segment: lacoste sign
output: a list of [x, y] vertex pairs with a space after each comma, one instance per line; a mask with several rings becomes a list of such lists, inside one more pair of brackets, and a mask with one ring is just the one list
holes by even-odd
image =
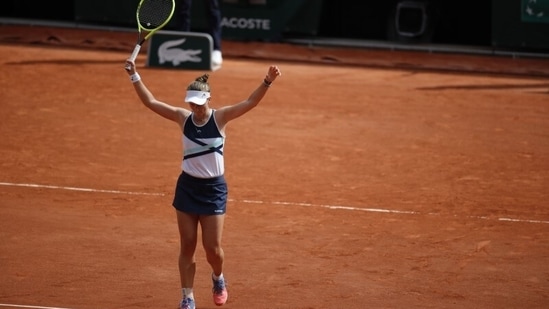
[[151, 37], [148, 52], [147, 66], [156, 67], [162, 67], [179, 69], [200, 70], [215, 70], [211, 64], [211, 54], [213, 47], [213, 41], [210, 35], [205, 33], [170, 31], [159, 31]]

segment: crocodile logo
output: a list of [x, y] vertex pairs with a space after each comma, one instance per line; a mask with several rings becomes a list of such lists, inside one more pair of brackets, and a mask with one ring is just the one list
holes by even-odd
[[200, 55], [203, 51], [199, 49], [184, 49], [179, 47], [186, 41], [186, 37], [182, 39], [167, 41], [161, 44], [158, 49], [158, 53], [159, 63], [163, 64], [167, 62], [171, 62], [173, 66], [177, 66], [184, 62], [202, 62]]

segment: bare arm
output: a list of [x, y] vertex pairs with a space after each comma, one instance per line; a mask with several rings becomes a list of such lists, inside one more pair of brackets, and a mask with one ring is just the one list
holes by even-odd
[[[154, 96], [148, 89], [139, 77], [137, 81], [132, 81], [135, 90], [142, 103], [148, 108], [159, 115], [165, 118], [181, 124], [186, 117], [190, 114], [190, 111], [182, 108], [178, 108], [157, 100]], [[134, 77], [138, 76], [136, 70], [134, 62], [130, 60], [126, 60], [126, 66], [130, 69], [125, 69], [129, 75]]]
[[230, 121], [241, 116], [249, 111], [259, 104], [267, 92], [269, 88], [271, 83], [275, 81], [277, 77], [281, 75], [281, 72], [277, 66], [272, 65], [269, 68], [264, 80], [250, 95], [247, 99], [236, 104], [230, 106], [226, 106], [219, 109], [216, 113], [216, 120], [219, 126], [222, 128]]

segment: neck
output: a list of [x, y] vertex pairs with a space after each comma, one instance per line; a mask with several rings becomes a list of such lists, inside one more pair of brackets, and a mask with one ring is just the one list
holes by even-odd
[[211, 114], [211, 109], [207, 108], [209, 109], [205, 109], [202, 113], [202, 111], [193, 113], [193, 119], [196, 124], [201, 125], [207, 122]]

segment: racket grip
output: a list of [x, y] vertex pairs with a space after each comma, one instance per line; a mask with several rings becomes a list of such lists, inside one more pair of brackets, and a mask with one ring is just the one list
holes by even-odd
[[135, 61], [136, 58], [139, 53], [140, 49], [141, 49], [141, 45], [137, 44], [134, 49], [129, 59], [132, 61]]

